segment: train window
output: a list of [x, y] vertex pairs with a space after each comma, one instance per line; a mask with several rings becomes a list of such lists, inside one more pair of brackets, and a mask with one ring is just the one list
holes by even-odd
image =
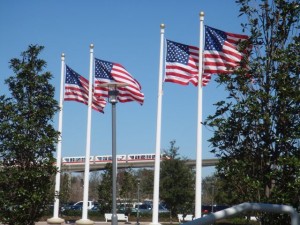
[[82, 158], [78, 158], [77, 157], [76, 162], [85, 162], [85, 158], [81, 157]]
[[118, 160], [122, 161], [120, 160], [126, 160], [126, 155], [117, 155], [117, 160]]

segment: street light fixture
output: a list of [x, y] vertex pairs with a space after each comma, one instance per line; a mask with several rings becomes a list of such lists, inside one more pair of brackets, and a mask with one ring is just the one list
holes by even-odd
[[117, 171], [116, 150], [116, 103], [118, 102], [117, 98], [118, 92], [117, 88], [120, 87], [124, 87], [128, 85], [124, 83], [113, 82], [108, 83], [100, 85], [103, 87], [107, 87], [108, 89], [108, 101], [111, 103], [112, 107], [112, 213], [111, 224], [114, 225], [118, 225], [118, 220], [116, 206], [116, 189]]

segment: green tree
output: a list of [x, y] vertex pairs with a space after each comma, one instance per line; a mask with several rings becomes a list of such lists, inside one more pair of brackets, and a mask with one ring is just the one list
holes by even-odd
[[163, 152], [169, 159], [162, 161], [161, 165], [160, 182], [160, 197], [166, 204], [170, 211], [173, 216], [177, 216], [177, 213], [191, 213], [193, 207], [194, 197], [194, 175], [192, 169], [185, 164], [186, 160], [181, 158], [178, 153], [179, 147], [175, 147], [176, 141], [171, 141], [169, 150]]
[[89, 200], [96, 201], [98, 200], [98, 187], [100, 183], [101, 177], [101, 172], [99, 171], [92, 171], [94, 172], [90, 173], [89, 186]]
[[53, 166], [55, 161], [53, 154], [58, 137], [58, 132], [55, 131], [52, 125], [52, 119], [54, 115], [59, 109], [57, 102], [54, 98], [54, 87], [48, 82], [52, 77], [51, 72], [42, 72], [47, 63], [38, 57], [44, 46], [30, 45], [26, 51], [21, 54], [21, 59], [14, 58], [10, 62], [10, 66], [15, 74], [6, 80], [12, 97], [1, 96], [0, 101], [0, 179], [0, 212], [1, 222], [11, 225], [33, 225], [43, 214], [46, 209], [48, 204], [54, 201], [54, 193], [50, 193], [51, 187], [50, 181], [56, 172], [56, 168]]
[[111, 163], [107, 163], [105, 167], [104, 173], [102, 175], [102, 179], [100, 184], [98, 188], [98, 194], [99, 200], [98, 200], [100, 207], [100, 212], [103, 213], [108, 213], [112, 211], [112, 165]]
[[140, 192], [141, 199], [153, 199], [153, 194], [154, 176], [154, 170], [152, 169], [146, 169], [144, 168], [137, 171], [137, 178], [138, 176], [141, 180], [140, 181]]
[[61, 176], [60, 193], [60, 202], [63, 203], [68, 203], [70, 199], [71, 191], [70, 183], [71, 179], [71, 174], [69, 173], [62, 173]]
[[222, 180], [220, 180], [216, 174], [211, 175], [213, 176], [208, 176], [203, 179], [202, 184], [202, 201], [203, 205], [227, 205], [229, 201], [227, 196], [227, 192], [225, 190], [224, 192], [224, 187], [226, 187], [223, 183], [222, 185]]
[[72, 175], [70, 181], [70, 186], [71, 184], [70, 191], [70, 197], [69, 201], [74, 203], [78, 201], [82, 201], [83, 196], [84, 180], [83, 174], [79, 174], [75, 175]]
[[[299, 34], [300, 10], [299, 1], [275, 0], [264, 1], [252, 0], [237, 0], [242, 15], [248, 17], [248, 22], [242, 25], [244, 29], [250, 32], [253, 49], [247, 68], [235, 70], [235, 75], [225, 76], [218, 76], [217, 81], [220, 85], [224, 85], [228, 93], [227, 99], [216, 104], [217, 108], [215, 115], [208, 117], [206, 123], [215, 129], [214, 136], [210, 139], [215, 155], [221, 159], [217, 167], [218, 175], [223, 182], [230, 204], [235, 204], [243, 202], [259, 202], [290, 205], [299, 209], [300, 203], [300, 147], [299, 143], [300, 133], [300, 78], [300, 38]], [[285, 215], [268, 215], [260, 214], [262, 224], [290, 224]], [[244, 43], [240, 46], [242, 51], [249, 43]]]
[[215, 199], [216, 194], [216, 190], [217, 184], [215, 176], [208, 176], [204, 178], [202, 182], [202, 204], [205, 205], [212, 205], [216, 204]]
[[119, 193], [119, 197], [123, 199], [124, 199], [124, 201], [128, 202], [133, 198], [136, 196], [136, 181], [135, 177], [131, 168], [120, 171], [118, 171], [118, 177]]

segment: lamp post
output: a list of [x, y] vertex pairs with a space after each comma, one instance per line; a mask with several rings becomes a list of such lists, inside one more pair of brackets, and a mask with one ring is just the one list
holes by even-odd
[[213, 214], [214, 210], [214, 192], [215, 188], [215, 184], [213, 181], [212, 186], [212, 207], [211, 211]]
[[118, 102], [117, 98], [118, 92], [117, 88], [126, 86], [126, 84], [124, 83], [111, 82], [106, 84], [104, 84], [100, 86], [108, 87], [108, 101], [111, 103], [112, 107], [112, 213], [111, 224], [114, 225], [118, 225], [118, 221], [116, 209], [116, 189], [117, 171], [116, 150], [116, 103]]
[[138, 177], [137, 182], [137, 199], [138, 203], [137, 212], [137, 221], [136, 225], [140, 225], [139, 220], [139, 208], [140, 204], [139, 206], [140, 198], [140, 180]]

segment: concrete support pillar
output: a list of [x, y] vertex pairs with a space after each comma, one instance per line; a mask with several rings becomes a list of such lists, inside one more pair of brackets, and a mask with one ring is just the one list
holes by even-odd
[[56, 218], [52, 217], [54, 218], [47, 219], [47, 224], [50, 225], [60, 225], [64, 224], [65, 220], [61, 218]]
[[94, 221], [87, 219], [81, 219], [76, 221], [76, 225], [94, 225]]

